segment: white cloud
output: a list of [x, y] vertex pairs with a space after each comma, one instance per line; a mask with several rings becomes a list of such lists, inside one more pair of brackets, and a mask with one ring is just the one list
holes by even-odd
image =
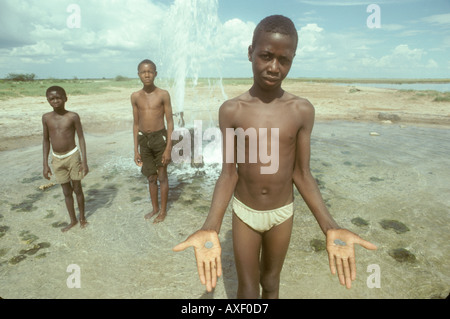
[[417, 66], [422, 62], [422, 58], [425, 54], [424, 50], [420, 49], [410, 49], [408, 45], [404, 44], [401, 44], [394, 48], [391, 54], [383, 56], [376, 64], [379, 67], [386, 67], [393, 68], [391, 67], [401, 68]]
[[306, 57], [309, 55], [315, 54], [318, 52], [323, 52], [327, 50], [325, 45], [323, 41], [323, 35], [322, 33], [324, 29], [320, 27], [317, 24], [313, 23], [312, 24], [308, 24], [300, 29], [298, 32], [299, 34], [299, 49], [297, 54], [302, 57]]
[[218, 42], [222, 44], [221, 50], [225, 56], [246, 56], [246, 54], [248, 47], [252, 42], [253, 32], [256, 26], [253, 22], [245, 22], [237, 18], [226, 21], [223, 25], [219, 34], [220, 39]]
[[396, 24], [382, 24], [381, 27], [383, 30], [390, 31], [395, 31], [404, 30], [406, 27], [404, 25]]
[[[369, 5], [374, 3], [375, 2], [372, 0], [359, 0], [361, 1], [353, 0], [298, 0], [299, 3], [310, 5], [321, 6], [356, 6]], [[405, 4], [416, 1], [417, 0], [377, 0], [375, 3], [379, 5], [382, 4], [389, 4], [396, 3]]]
[[[291, 73], [300, 76], [333, 77], [403, 77], [414, 76], [439, 69], [439, 61], [428, 56], [428, 50], [413, 47], [409, 44], [398, 44], [386, 43], [381, 35], [374, 35], [363, 31], [331, 32], [316, 24], [308, 24], [299, 30], [300, 41], [296, 59]], [[401, 29], [400, 26], [394, 26], [390, 29]]]
[[2, 32], [0, 39], [2, 51], [1, 64], [2, 68], [10, 68], [4, 73], [13, 72], [13, 68], [18, 68], [19, 62], [32, 64], [53, 62], [58, 60], [66, 61], [74, 65], [81, 59], [101, 62], [106, 57], [115, 57], [121, 55], [124, 60], [131, 55], [138, 55], [135, 62], [147, 53], [154, 52], [159, 46], [159, 34], [167, 8], [160, 4], [156, 4], [146, 0], [102, 0], [97, 1], [79, 0], [77, 4], [80, 10], [80, 28], [73, 28], [68, 24], [68, 20], [75, 12], [68, 10], [71, 1], [48, 0], [44, 1], [24, 0], [2, 0], [0, 7], [0, 28]]
[[446, 13], [444, 14], [439, 14], [426, 17], [425, 17], [420, 20], [429, 23], [433, 25], [437, 25], [450, 26], [450, 13]]
[[349, 6], [362, 5], [366, 5], [372, 3], [369, 1], [340, 1], [334, 0], [336, 1], [320, 0], [299, 0], [299, 2], [305, 4], [309, 5], [326, 6]]
[[23, 63], [46, 64], [50, 63], [63, 53], [63, 51], [60, 45], [50, 45], [43, 41], [38, 41], [36, 44], [23, 46], [24, 47], [13, 48], [9, 53], [10, 57], [17, 58]]
[[429, 72], [438, 69], [439, 65], [433, 58], [426, 59], [427, 53], [424, 49], [412, 48], [405, 44], [400, 44], [393, 49], [389, 54], [386, 54], [378, 58], [370, 54], [370, 51], [358, 59], [355, 59], [354, 69], [365, 69], [368, 74], [376, 74], [387, 77], [418, 77], [425, 72]]

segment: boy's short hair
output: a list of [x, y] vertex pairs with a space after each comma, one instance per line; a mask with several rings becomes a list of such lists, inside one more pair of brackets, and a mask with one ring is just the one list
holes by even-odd
[[46, 92], [46, 96], [48, 96], [50, 92], [55, 91], [67, 98], [67, 96], [66, 92], [62, 87], [58, 86], [52, 86], [48, 88]]
[[297, 49], [298, 41], [298, 33], [292, 20], [284, 16], [280, 15], [272, 15], [267, 17], [260, 21], [260, 22], [255, 29], [253, 35], [252, 46], [255, 47], [256, 42], [258, 38], [262, 32], [267, 32], [278, 33], [290, 36], [295, 40], [295, 49]]
[[149, 64], [153, 66], [156, 72], [156, 69], [157, 71], [156, 64], [154, 62], [148, 59], [144, 59], [146, 60], [141, 61], [138, 66], [138, 73], [139, 71], [139, 70], [141, 66], [141, 65], [145, 64]]

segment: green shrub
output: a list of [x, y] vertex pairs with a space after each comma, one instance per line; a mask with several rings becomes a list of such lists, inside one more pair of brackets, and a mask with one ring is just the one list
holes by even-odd
[[35, 74], [33, 73], [27, 74], [13, 73], [9, 73], [6, 78], [6, 80], [14, 81], [25, 82], [34, 81], [35, 77]]
[[115, 77], [115, 81], [127, 81], [130, 79], [124, 76], [119, 75]]

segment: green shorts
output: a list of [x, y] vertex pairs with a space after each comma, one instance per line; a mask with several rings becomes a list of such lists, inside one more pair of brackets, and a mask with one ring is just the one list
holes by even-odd
[[143, 164], [141, 171], [144, 176], [148, 177], [153, 175], [157, 175], [158, 168], [163, 166], [162, 161], [162, 156], [166, 148], [167, 144], [166, 142], [167, 138], [167, 132], [166, 128], [156, 132], [146, 133], [139, 131], [138, 136], [138, 142], [140, 150], [141, 159]]

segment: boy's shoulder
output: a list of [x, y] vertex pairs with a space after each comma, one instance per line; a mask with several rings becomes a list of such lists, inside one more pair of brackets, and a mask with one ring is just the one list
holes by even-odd
[[[79, 118], [79, 117], [78, 113], [72, 111], [66, 110], [65, 109], [65, 113], [62, 115], [69, 118], [73, 118], [74, 119]], [[47, 119], [51, 119], [57, 114], [53, 111], [42, 114], [42, 118], [45, 120]]]
[[311, 102], [307, 99], [293, 94], [285, 91], [283, 98], [286, 102], [291, 102], [295, 107], [300, 108], [310, 109], [314, 109], [314, 107]]
[[[307, 99], [293, 94], [286, 91], [285, 90], [283, 96], [279, 100], [280, 102], [293, 105], [294, 107], [301, 108], [310, 109], [314, 109], [312, 103]], [[222, 108], [228, 109], [239, 106], [241, 103], [250, 102], [254, 99], [248, 91], [244, 93], [231, 99], [227, 100], [222, 104]]]
[[49, 118], [49, 117], [53, 115], [51, 114], [55, 112], [52, 111], [50, 112], [44, 113], [42, 116], [43, 120], [45, 118]]
[[134, 92], [131, 94], [131, 98], [135, 98], [144, 93], [143, 89], [139, 89], [141, 90], [138, 90]]
[[[153, 92], [154, 93], [160, 95], [167, 95], [170, 93], [167, 90], [157, 87], [156, 86]], [[142, 95], [146, 93], [144, 90], [145, 89], [141, 89], [136, 91], [131, 94], [132, 97], [136, 97]]]
[[[132, 93], [130, 98], [133, 106], [139, 107], [139, 104], [146, 99], [146, 97], [147, 93], [142, 89]], [[160, 101], [166, 101], [170, 100], [170, 95], [168, 91], [160, 88], [156, 87], [153, 93]]]
[[247, 92], [240, 95], [225, 101], [223, 103], [220, 107], [219, 112], [230, 112], [234, 111], [240, 106], [242, 102], [249, 101], [249, 96], [248, 92]]

